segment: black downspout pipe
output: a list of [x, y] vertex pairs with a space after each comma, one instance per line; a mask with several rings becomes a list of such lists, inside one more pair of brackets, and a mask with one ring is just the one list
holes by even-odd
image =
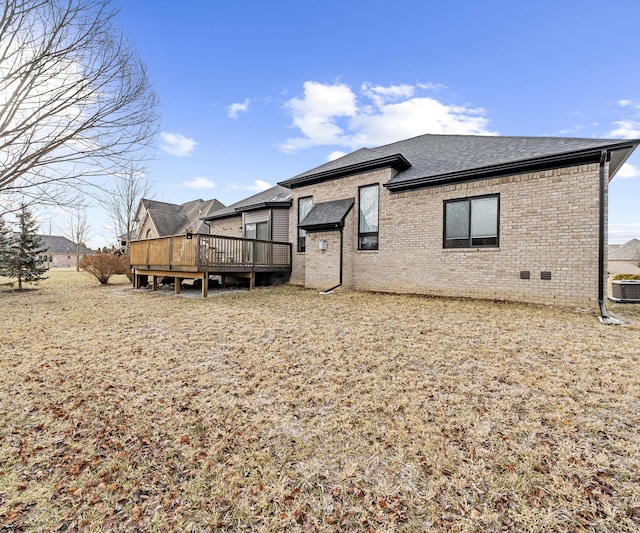
[[341, 224], [340, 229], [340, 253], [339, 276], [339, 283], [333, 287], [329, 289], [320, 292], [320, 294], [328, 294], [334, 290], [342, 285], [343, 281], [343, 227]]
[[599, 277], [598, 290], [598, 300], [601, 316], [601, 320], [605, 321], [609, 319], [605, 305], [604, 299], [605, 283], [605, 267], [604, 263], [605, 251], [604, 247], [605, 237], [605, 165], [608, 155], [607, 150], [602, 150], [600, 158], [599, 177], [599, 258], [598, 273]]

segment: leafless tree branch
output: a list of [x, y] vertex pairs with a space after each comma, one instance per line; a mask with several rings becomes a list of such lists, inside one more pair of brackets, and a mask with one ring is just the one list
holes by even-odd
[[133, 48], [113, 26], [114, 11], [110, 9], [109, 0], [6, 0], [0, 9], [0, 194], [19, 194], [59, 203], [86, 189], [98, 177], [117, 174], [150, 157], [152, 140], [157, 132], [157, 102], [145, 69]]

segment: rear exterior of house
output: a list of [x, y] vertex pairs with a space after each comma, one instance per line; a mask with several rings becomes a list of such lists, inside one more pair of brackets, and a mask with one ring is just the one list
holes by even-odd
[[45, 255], [47, 258], [47, 267], [58, 268], [77, 268], [78, 264], [78, 258], [82, 259], [85, 255], [93, 255], [95, 252], [83, 245], [78, 245], [67, 238], [62, 236], [42, 235], [37, 235], [42, 244], [46, 249]]
[[294, 244], [290, 282], [323, 291], [338, 286], [362, 290], [483, 298], [540, 303], [594, 306], [602, 296], [606, 259], [606, 186], [638, 142], [574, 139], [483, 137], [426, 135], [374, 149], [359, 151], [280, 183], [292, 189], [289, 240]]
[[208, 234], [232, 237], [237, 237], [267, 241], [287, 242], [289, 233], [289, 211], [291, 204], [291, 190], [277, 185], [273, 187], [214, 212], [202, 220], [208, 228]]

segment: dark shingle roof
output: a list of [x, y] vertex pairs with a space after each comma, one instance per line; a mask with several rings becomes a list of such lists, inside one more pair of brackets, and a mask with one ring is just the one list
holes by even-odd
[[[49, 254], [76, 254], [76, 244], [66, 237], [49, 235], [36, 235], [41, 240], [42, 246], [46, 247]], [[91, 254], [95, 252], [87, 247], [80, 245], [80, 253], [84, 255]]]
[[313, 206], [311, 210], [299, 225], [299, 229], [314, 231], [337, 229], [344, 225], [344, 219], [353, 206], [355, 201], [353, 198], [345, 199], [327, 202], [319, 203]]
[[276, 186], [239, 201], [226, 207], [224, 207], [204, 217], [205, 220], [213, 220], [235, 216], [243, 212], [270, 207], [280, 206], [288, 208], [291, 204], [291, 193], [290, 189], [277, 185]]
[[621, 245], [610, 245], [608, 249], [608, 260], [634, 261], [640, 261], [640, 240], [636, 239], [632, 239]]
[[199, 199], [187, 202], [183, 204], [174, 204], [147, 199], [143, 199], [142, 203], [146, 207], [148, 215], [152, 220], [159, 236], [165, 236], [183, 233], [188, 229], [194, 232], [201, 233], [207, 233], [208, 231], [201, 219], [206, 216], [219, 210], [224, 208], [224, 205], [216, 199], [206, 200]]
[[292, 187], [306, 185], [384, 166], [394, 167], [399, 172], [385, 184], [391, 191], [480, 178], [523, 171], [532, 168], [552, 168], [568, 163], [575, 164], [599, 159], [600, 149], [620, 150], [621, 154], [611, 165], [611, 176], [615, 173], [640, 140], [591, 139], [556, 137], [514, 137], [428, 134], [370, 149], [364, 148], [281, 182], [283, 186]]

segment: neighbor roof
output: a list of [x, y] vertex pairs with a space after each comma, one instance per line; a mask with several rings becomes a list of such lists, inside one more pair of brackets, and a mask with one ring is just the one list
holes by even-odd
[[399, 172], [384, 185], [391, 190], [395, 191], [522, 172], [526, 171], [599, 161], [602, 149], [610, 152], [610, 178], [614, 175], [638, 144], [640, 140], [591, 139], [556, 137], [516, 137], [427, 134], [372, 149], [364, 148], [281, 182], [283, 186], [294, 188], [384, 167], [392, 167]]
[[206, 216], [223, 208], [225, 206], [216, 199], [206, 200], [199, 199], [187, 202], [183, 204], [174, 204], [152, 200], [144, 199], [141, 201], [146, 209], [148, 215], [152, 220], [157, 232], [159, 236], [165, 236], [183, 233], [188, 229], [197, 233], [207, 233], [207, 229], [201, 219]]
[[634, 261], [640, 261], [640, 240], [636, 239], [632, 239], [621, 245], [610, 245], [608, 251], [608, 260]]
[[[36, 235], [41, 241], [42, 245], [46, 247], [49, 254], [66, 254], [71, 255], [76, 253], [77, 249], [76, 244], [68, 238], [62, 236], [44, 235]], [[94, 251], [81, 244], [80, 246], [80, 253], [85, 255], [94, 253]]]
[[239, 201], [226, 207], [220, 209], [202, 218], [206, 221], [208, 221], [236, 216], [243, 212], [251, 211], [271, 207], [282, 207], [287, 208], [291, 206], [291, 190], [279, 185], [277, 185], [266, 190]]
[[313, 206], [311, 210], [298, 226], [301, 230], [316, 231], [338, 229], [344, 225], [344, 219], [353, 206], [355, 201], [354, 198], [319, 203]]

